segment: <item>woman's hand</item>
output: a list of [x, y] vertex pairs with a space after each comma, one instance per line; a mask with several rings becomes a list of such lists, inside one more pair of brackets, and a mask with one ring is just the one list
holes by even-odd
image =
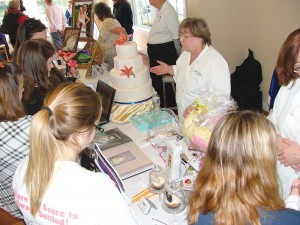
[[292, 185], [290, 195], [293, 195], [300, 196], [300, 178], [299, 178], [295, 180], [294, 180]]
[[183, 115], [184, 118], [188, 115], [193, 108], [193, 106], [191, 105], [189, 106], [184, 110]]
[[168, 65], [165, 63], [161, 61], [157, 60], [158, 66], [155, 66], [150, 68], [150, 72], [155, 73], [157, 75], [163, 75], [167, 74], [174, 75], [173, 67]]
[[296, 164], [300, 164], [300, 146], [296, 143], [286, 138], [281, 138], [281, 141], [279, 141], [279, 146], [278, 159], [280, 162], [286, 166], [291, 166], [296, 165], [292, 168], [299, 168], [299, 165]]

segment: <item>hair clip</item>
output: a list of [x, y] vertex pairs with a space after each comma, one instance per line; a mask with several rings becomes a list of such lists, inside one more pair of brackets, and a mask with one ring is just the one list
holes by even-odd
[[0, 64], [0, 68], [4, 68], [4, 65], [1, 61]]

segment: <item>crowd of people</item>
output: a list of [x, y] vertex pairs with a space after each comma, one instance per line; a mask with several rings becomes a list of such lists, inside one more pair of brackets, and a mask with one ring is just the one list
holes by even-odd
[[[95, 173], [82, 168], [77, 161], [80, 154], [93, 140], [102, 111], [102, 101], [100, 96], [89, 87], [79, 82], [69, 82], [53, 63], [53, 58], [61, 48], [64, 29], [71, 24], [73, 1], [68, 1], [69, 7], [66, 15], [61, 8], [50, 0], [45, 0], [49, 31], [52, 42], [47, 41], [47, 27], [40, 20], [26, 17], [22, 0], [10, 0], [0, 31], [8, 35], [13, 48], [10, 61], [0, 61], [0, 206], [14, 216], [22, 219], [27, 224], [53, 224], [51, 220], [42, 214], [54, 208], [61, 216], [64, 224], [141, 224], [132, 211], [126, 194], [117, 189], [113, 181], [103, 173]], [[229, 111], [219, 120], [212, 132], [203, 162], [194, 184], [194, 191], [188, 203], [188, 224], [208, 225], [294, 225], [300, 223], [300, 130], [299, 125], [300, 119], [300, 28], [289, 34], [279, 51], [276, 69], [281, 87], [275, 100], [273, 108], [267, 117], [260, 113], [248, 110]], [[150, 30], [147, 48], [150, 64], [150, 74], [153, 86], [162, 97], [162, 75], [172, 76], [176, 84], [175, 98], [178, 109], [178, 116], [181, 123], [192, 108], [192, 104], [202, 91], [213, 88], [215, 94], [230, 97], [230, 73], [226, 60], [212, 45], [211, 31], [204, 18], [186, 18], [180, 24], [173, 6], [167, 0], [149, 0], [150, 5], [159, 10]], [[75, 26], [79, 26], [88, 38], [92, 11], [101, 22], [99, 40], [108, 69], [113, 68], [113, 59], [116, 55], [115, 45], [114, 41], [122, 34], [133, 34], [132, 10], [127, 0], [113, 0], [113, 10], [104, 2], [96, 3], [92, 10], [87, 4], [80, 5]], [[80, 194], [83, 190], [87, 190], [84, 195]]]

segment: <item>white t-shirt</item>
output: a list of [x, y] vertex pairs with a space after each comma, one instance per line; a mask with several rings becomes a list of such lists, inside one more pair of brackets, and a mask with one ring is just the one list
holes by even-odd
[[122, 224], [129, 225], [136, 224], [130, 210], [123, 197], [119, 192], [111, 179], [106, 175], [102, 173], [94, 173], [83, 168], [77, 163], [69, 161], [57, 162], [55, 166], [56, 173], [54, 174], [54, 178], [44, 196], [40, 209], [35, 218], [31, 215], [29, 210], [30, 204], [27, 190], [23, 181], [28, 162], [28, 157], [26, 157], [19, 166], [13, 178], [13, 188], [15, 192], [15, 200], [23, 215], [26, 224], [35, 224], [52, 225], [56, 224], [65, 225], [75, 225], [118, 224]]
[[178, 112], [179, 120], [182, 121], [183, 117], [182, 115], [185, 108], [194, 102], [195, 98], [199, 97], [199, 94], [203, 91], [210, 89], [215, 90], [216, 94], [221, 94], [230, 97], [231, 88], [230, 81], [230, 74], [229, 69], [227, 63], [221, 54], [215, 49], [211, 46], [206, 45], [204, 49], [194, 61], [190, 66], [190, 61], [191, 53], [186, 51], [182, 52], [176, 63], [173, 67], [174, 73], [174, 79], [176, 83], [176, 100], [178, 108]]
[[[300, 83], [300, 79], [296, 79], [293, 86], [292, 82], [286, 86], [282, 86], [279, 91], [274, 103], [274, 106], [268, 117], [269, 120], [273, 123], [277, 130], [278, 134], [285, 138], [287, 138], [296, 143], [300, 146]], [[287, 198], [291, 189], [292, 183], [294, 180], [300, 177], [300, 172], [296, 173], [291, 167], [286, 167], [278, 161], [277, 164], [277, 169], [279, 176], [282, 188], [282, 195], [283, 199]]]
[[178, 34], [179, 30], [179, 26], [178, 17], [176, 12], [171, 4], [167, 1], [166, 0], [161, 9], [157, 12], [156, 17], [151, 27], [150, 32], [148, 38], [148, 43], [153, 44], [167, 43], [179, 38]]

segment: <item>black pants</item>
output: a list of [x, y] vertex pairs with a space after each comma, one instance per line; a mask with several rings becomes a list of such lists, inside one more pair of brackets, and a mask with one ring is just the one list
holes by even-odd
[[[147, 50], [149, 59], [150, 67], [156, 66], [158, 65], [157, 60], [161, 61], [169, 65], [175, 65], [178, 57], [173, 40], [172, 42], [165, 43], [161, 44], [156, 44], [154, 45], [150, 44], [146, 45], [148, 46]], [[160, 97], [161, 103], [161, 107], [165, 106], [164, 105], [163, 90], [162, 76], [158, 76], [154, 73], [150, 73], [151, 78], [152, 80], [152, 84], [154, 88], [157, 92]], [[175, 95], [171, 85], [167, 85], [166, 87], [167, 99], [167, 106], [176, 106]]]

